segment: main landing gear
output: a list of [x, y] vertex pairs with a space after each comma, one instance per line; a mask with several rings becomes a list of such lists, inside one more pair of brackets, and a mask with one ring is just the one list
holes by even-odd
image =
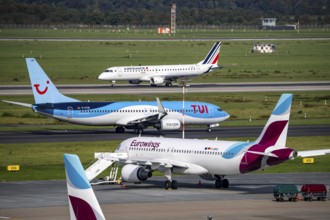
[[172, 180], [171, 175], [172, 171], [171, 170], [172, 166], [170, 165], [166, 165], [165, 168], [164, 172], [165, 176], [167, 179], [164, 183], [164, 189], [167, 190], [171, 189], [176, 190], [178, 187], [177, 183], [178, 184], [176, 180]]
[[173, 181], [166, 180], [164, 183], [164, 189], [167, 190], [171, 189], [176, 190], [178, 187], [177, 183], [178, 184], [176, 180], [171, 180]]
[[229, 183], [228, 179], [224, 179], [224, 176], [216, 176], [217, 178], [215, 182], [215, 188], [227, 188], [229, 187]]
[[168, 87], [172, 87], [172, 82], [169, 81], [165, 83], [165, 86]]
[[117, 127], [116, 126], [116, 130], [115, 128], [116, 133], [125, 133], [125, 128], [121, 126]]

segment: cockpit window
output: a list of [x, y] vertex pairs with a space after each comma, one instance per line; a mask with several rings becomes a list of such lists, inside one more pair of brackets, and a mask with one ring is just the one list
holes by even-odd
[[221, 108], [217, 108], [218, 111], [222, 112], [223, 110]]
[[113, 70], [107, 70], [109, 69], [105, 70], [105, 72], [113, 72]]

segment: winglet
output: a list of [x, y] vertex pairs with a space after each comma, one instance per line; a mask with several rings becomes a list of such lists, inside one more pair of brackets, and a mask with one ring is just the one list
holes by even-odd
[[167, 116], [167, 113], [160, 100], [158, 97], [156, 97], [157, 103], [159, 114], [158, 120], [159, 119], [160, 119], [164, 117], [166, 114]]
[[82, 219], [89, 219], [104, 220], [105, 218], [92, 188], [87, 178], [79, 158], [77, 155], [69, 154], [64, 154], [64, 159], [66, 175], [68, 193], [68, 197], [70, 209], [70, 218], [79, 220]]

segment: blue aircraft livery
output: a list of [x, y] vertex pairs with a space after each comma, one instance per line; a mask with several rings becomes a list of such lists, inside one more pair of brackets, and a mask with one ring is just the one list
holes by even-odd
[[183, 116], [186, 125], [192, 124], [199, 125], [207, 125], [209, 130], [212, 127], [219, 126], [219, 123], [229, 118], [229, 114], [216, 105], [204, 102], [198, 102], [186, 101], [184, 107], [184, 115], [181, 101], [169, 101], [161, 102], [157, 97], [155, 101], [135, 101], [113, 102], [83, 102], [64, 95], [59, 91], [34, 58], [27, 58], [26, 61], [35, 101], [35, 104], [29, 104], [2, 100], [6, 102], [32, 108], [36, 112], [46, 116], [70, 123], [85, 125], [116, 126], [116, 133], [124, 133], [126, 129], [133, 129], [139, 133], [149, 126], [152, 126], [160, 130], [177, 130], [181, 128], [183, 121]]

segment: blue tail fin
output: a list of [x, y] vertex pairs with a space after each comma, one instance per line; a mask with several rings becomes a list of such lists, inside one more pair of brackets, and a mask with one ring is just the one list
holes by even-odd
[[26, 58], [26, 62], [29, 74], [33, 92], [36, 105], [37, 104], [50, 103], [71, 102], [78, 102], [80, 101], [66, 96], [59, 92], [58, 90], [38, 63], [34, 58]]
[[70, 218], [79, 220], [86, 219], [90, 219], [101, 220], [105, 219], [104, 215], [102, 211], [92, 188], [88, 181], [84, 170], [78, 156], [70, 154], [64, 154], [64, 159], [66, 174], [67, 185], [68, 193], [68, 197], [70, 209]]

